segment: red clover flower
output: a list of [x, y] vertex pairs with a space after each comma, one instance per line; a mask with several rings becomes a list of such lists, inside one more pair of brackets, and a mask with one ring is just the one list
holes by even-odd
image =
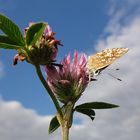
[[87, 86], [89, 82], [89, 78], [88, 78], [86, 65], [87, 63], [87, 57], [84, 53], [80, 55], [80, 58], [77, 57], [79, 57], [77, 52], [75, 50], [74, 55], [72, 62], [71, 59], [70, 54], [65, 57], [61, 63], [62, 67], [56, 67], [52, 65], [48, 66], [47, 65], [45, 69], [47, 74], [47, 82], [50, 86], [52, 90], [61, 102], [66, 103], [69, 101], [71, 101], [76, 102], [79, 98]]

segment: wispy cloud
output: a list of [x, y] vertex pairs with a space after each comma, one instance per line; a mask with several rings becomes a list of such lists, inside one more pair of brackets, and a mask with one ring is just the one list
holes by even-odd
[[136, 18], [140, 16], [140, 5], [139, 0], [118, 0], [116, 1], [110, 0], [110, 4], [111, 6], [109, 10], [108, 9], [108, 14], [110, 17], [110, 19], [106, 28], [105, 27], [105, 32], [103, 33], [111, 33], [109, 34], [113, 33], [114, 34], [119, 32], [121, 28], [126, 26], [130, 23]]

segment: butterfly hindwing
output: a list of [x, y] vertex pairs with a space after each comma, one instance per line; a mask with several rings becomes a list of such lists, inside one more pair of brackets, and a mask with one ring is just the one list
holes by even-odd
[[128, 52], [128, 48], [113, 48], [111, 49], [106, 49], [98, 53], [97, 53], [94, 55], [89, 56], [87, 66], [89, 73], [93, 75], [98, 75], [100, 72], [101, 71], [107, 67], [111, 64], [116, 60], [122, 56], [126, 53]]

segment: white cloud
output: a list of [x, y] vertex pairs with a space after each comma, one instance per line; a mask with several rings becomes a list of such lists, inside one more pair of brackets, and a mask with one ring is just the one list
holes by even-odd
[[[7, 102], [1, 99], [0, 100], [0, 139], [3, 140], [37, 140], [42, 139], [40, 140], [52, 139], [56, 140], [60, 138], [60, 135], [59, 137], [57, 132], [53, 135], [48, 136], [48, 130], [49, 122], [52, 116], [41, 116], [39, 115], [34, 111], [33, 110], [24, 108], [19, 102], [15, 101], [13, 101]], [[57, 138], [56, 136], [57, 134]]]

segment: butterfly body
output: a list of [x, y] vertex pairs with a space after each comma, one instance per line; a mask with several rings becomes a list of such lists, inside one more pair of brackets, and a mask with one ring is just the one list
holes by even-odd
[[97, 75], [103, 70], [110, 65], [119, 58], [123, 56], [124, 54], [128, 52], [128, 48], [114, 48], [110, 49], [106, 49], [100, 52], [95, 54], [96, 55], [92, 55], [88, 57], [87, 69], [88, 69], [89, 76], [94, 77], [96, 75]]

